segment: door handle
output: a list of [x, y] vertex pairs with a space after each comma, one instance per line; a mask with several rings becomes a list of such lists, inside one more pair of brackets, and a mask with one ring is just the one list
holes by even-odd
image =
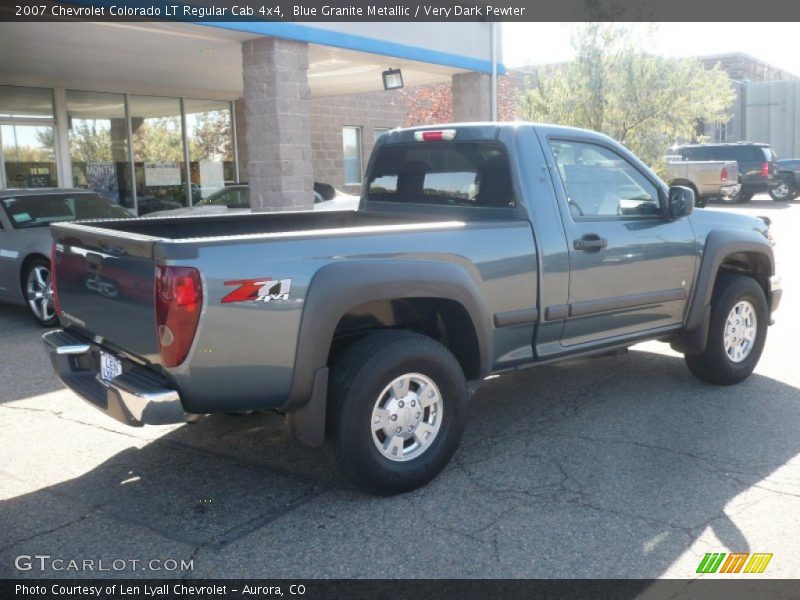
[[598, 251], [607, 247], [607, 240], [596, 234], [587, 234], [578, 239], [573, 241], [573, 245], [576, 251], [577, 250], [589, 252]]

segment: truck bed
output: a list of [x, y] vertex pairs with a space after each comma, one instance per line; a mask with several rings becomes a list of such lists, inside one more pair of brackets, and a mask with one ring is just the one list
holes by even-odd
[[253, 236], [265, 234], [285, 234], [367, 226], [395, 225], [402, 222], [419, 222], [422, 218], [352, 211], [306, 211], [302, 212], [270, 213], [251, 213], [228, 215], [189, 216], [130, 219], [84, 222], [83, 225], [100, 228], [123, 234], [130, 234], [170, 240], [201, 239], [237, 236]]

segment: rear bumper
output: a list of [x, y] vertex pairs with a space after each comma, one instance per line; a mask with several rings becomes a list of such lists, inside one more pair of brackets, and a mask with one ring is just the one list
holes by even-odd
[[732, 197], [739, 193], [742, 187], [741, 184], [737, 184], [725, 185], [721, 186], [720, 193], [722, 197]]
[[109, 382], [104, 382], [99, 375], [99, 346], [70, 332], [57, 330], [44, 334], [43, 339], [57, 375], [66, 386], [97, 409], [120, 422], [133, 426], [174, 424], [193, 420], [198, 416], [185, 413], [178, 392], [167, 387], [166, 381], [141, 366], [125, 363], [123, 373]]

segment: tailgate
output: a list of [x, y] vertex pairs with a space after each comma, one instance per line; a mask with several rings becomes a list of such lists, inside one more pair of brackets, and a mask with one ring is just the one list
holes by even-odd
[[80, 224], [57, 224], [50, 228], [56, 245], [55, 260], [55, 280], [58, 300], [62, 314], [62, 325], [69, 327], [90, 338], [101, 336], [103, 345], [122, 353], [139, 357], [149, 362], [157, 362], [159, 357], [155, 320], [155, 239], [144, 236], [131, 235]]
[[739, 169], [737, 161], [725, 161], [725, 165], [724, 165], [727, 170], [728, 175], [727, 179], [723, 181], [723, 185], [728, 185], [735, 184], [739, 182]]

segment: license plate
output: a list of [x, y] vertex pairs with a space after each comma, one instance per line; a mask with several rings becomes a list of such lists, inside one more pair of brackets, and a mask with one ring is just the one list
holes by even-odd
[[100, 375], [103, 381], [109, 382], [122, 373], [122, 362], [115, 357], [104, 352], [100, 352]]

